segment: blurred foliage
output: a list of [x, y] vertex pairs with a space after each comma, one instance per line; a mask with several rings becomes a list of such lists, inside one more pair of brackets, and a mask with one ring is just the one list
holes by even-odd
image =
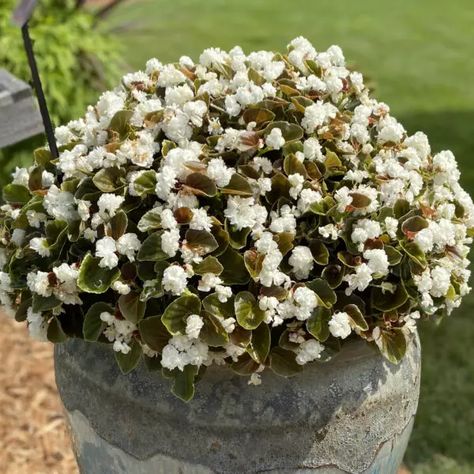
[[[57, 125], [83, 115], [85, 106], [96, 101], [100, 91], [112, 87], [120, 76], [121, 68], [120, 46], [114, 35], [101, 28], [100, 21], [93, 13], [74, 0], [42, 0], [34, 12], [30, 25], [38, 66], [53, 122]], [[30, 73], [20, 31], [11, 21], [11, 15], [17, 0], [0, 0], [0, 66], [29, 83]], [[30, 153], [37, 143], [36, 139], [0, 151], [0, 183], [4, 184], [8, 174], [15, 165], [28, 163]]]

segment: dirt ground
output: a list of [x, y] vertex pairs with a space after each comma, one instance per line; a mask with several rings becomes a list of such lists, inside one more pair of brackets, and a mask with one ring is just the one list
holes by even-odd
[[17, 323], [0, 314], [0, 337], [0, 473], [5, 474], [74, 474], [78, 473], [68, 436], [61, 404], [55, 386], [53, 369], [52, 348], [50, 344], [32, 341], [28, 336], [25, 326]]

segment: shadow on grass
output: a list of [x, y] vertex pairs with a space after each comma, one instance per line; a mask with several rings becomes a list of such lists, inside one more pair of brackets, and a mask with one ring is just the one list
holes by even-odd
[[[474, 472], [474, 449], [472, 449], [474, 436], [474, 293], [465, 299], [462, 306], [438, 326], [427, 323], [421, 325], [422, 356], [423, 362], [420, 405], [413, 434], [406, 457], [407, 462], [415, 474], [461, 474]], [[416, 113], [398, 117], [400, 121], [410, 133], [422, 129], [428, 136], [434, 153], [446, 149], [451, 149], [456, 155], [462, 174], [462, 184], [467, 191], [474, 195], [474, 111], [439, 111], [431, 113]]]

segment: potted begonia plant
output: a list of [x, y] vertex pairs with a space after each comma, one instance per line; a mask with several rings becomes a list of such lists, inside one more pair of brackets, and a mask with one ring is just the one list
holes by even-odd
[[36, 150], [34, 166], [15, 170], [12, 183], [5, 187], [1, 218], [1, 301], [18, 321], [26, 321], [32, 335], [56, 343], [56, 381], [69, 417], [79, 464], [83, 472], [235, 473], [240, 472], [396, 472], [408, 440], [418, 400], [420, 360], [416, 321], [448, 315], [468, 292], [468, 249], [474, 214], [471, 198], [461, 187], [455, 157], [447, 150], [433, 155], [424, 133], [409, 134], [390, 114], [388, 106], [372, 98], [361, 74], [347, 69], [341, 48], [334, 46], [319, 54], [304, 37], [292, 40], [285, 55], [262, 50], [246, 55], [239, 46], [229, 51], [205, 49], [197, 63], [185, 56], [173, 65], [150, 60], [143, 71], [126, 75], [119, 87], [104, 94], [85, 116], [55, 130], [61, 156], [53, 160], [47, 148]]

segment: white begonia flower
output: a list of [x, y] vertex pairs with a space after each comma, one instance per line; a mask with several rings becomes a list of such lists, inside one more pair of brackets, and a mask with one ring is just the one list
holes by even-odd
[[191, 339], [198, 339], [201, 330], [204, 325], [204, 321], [198, 314], [192, 314], [186, 318], [186, 327], [185, 331], [187, 336]]
[[303, 246], [296, 246], [292, 251], [291, 255], [288, 262], [293, 268], [293, 272], [296, 279], [301, 280], [309, 278], [309, 274], [313, 268], [314, 264], [313, 256], [309, 247]]
[[27, 309], [27, 317], [28, 327], [29, 333], [32, 338], [43, 342], [47, 341], [47, 333], [48, 323], [43, 317], [41, 313], [35, 313], [31, 307]]
[[40, 256], [45, 257], [49, 257], [50, 255], [50, 251], [48, 243], [46, 238], [42, 238], [38, 237], [30, 240], [30, 245], [29, 243], [30, 248], [37, 252]]
[[448, 291], [451, 284], [451, 275], [450, 271], [446, 269], [441, 266], [436, 266], [431, 272], [432, 286], [430, 290], [431, 296], [435, 297], [442, 297], [446, 295]]
[[164, 270], [162, 282], [164, 290], [173, 294], [177, 296], [181, 295], [187, 287], [187, 276], [186, 272], [182, 266], [176, 265], [171, 265]]
[[69, 222], [75, 220], [78, 216], [74, 200], [74, 196], [70, 193], [65, 191], [61, 191], [56, 185], [52, 185], [49, 189], [43, 200], [43, 204], [48, 214], [55, 218], [55, 219], [62, 220]]
[[394, 218], [390, 217], [386, 217], [384, 221], [386, 231], [389, 236], [393, 239], [395, 239], [398, 228], [398, 220]]
[[116, 280], [112, 285], [112, 289], [118, 293], [122, 295], [125, 295], [129, 294], [131, 290], [130, 286], [125, 283], [121, 282], [120, 280]]
[[270, 215], [271, 219], [270, 230], [276, 233], [287, 232], [296, 233], [296, 219], [294, 214], [292, 210], [289, 206], [285, 204], [280, 208], [279, 213], [272, 211]]
[[180, 236], [178, 228], [174, 228], [163, 232], [161, 239], [161, 248], [168, 256], [173, 257], [177, 254], [180, 246]]
[[198, 290], [204, 292], [208, 292], [210, 291], [218, 285], [222, 285], [222, 281], [218, 276], [213, 273], [204, 273], [206, 274], [202, 275], [201, 279], [198, 284]]
[[114, 269], [118, 264], [118, 257], [116, 254], [116, 243], [113, 237], [105, 236], [96, 242], [96, 251], [95, 256], [101, 258], [99, 266], [103, 268]]
[[320, 161], [324, 161], [324, 156], [322, 152], [322, 148], [317, 138], [313, 137], [309, 137], [304, 143], [304, 152], [305, 158], [312, 161], [315, 160]]
[[256, 386], [261, 385], [262, 382], [260, 374], [256, 373], [252, 373], [247, 384]]
[[227, 286], [219, 285], [218, 283], [215, 288], [216, 292], [218, 296], [218, 300], [222, 303], [223, 303], [227, 302], [229, 298], [231, 298], [233, 293], [231, 287]]
[[387, 255], [383, 249], [370, 249], [363, 252], [363, 257], [368, 260], [367, 264], [372, 273], [379, 277], [387, 275], [389, 271], [389, 264]]
[[296, 173], [288, 176], [289, 184], [290, 182], [291, 187], [289, 191], [290, 196], [294, 199], [297, 200], [299, 195], [303, 188], [303, 184], [305, 180], [304, 176], [298, 173]]
[[228, 185], [235, 171], [233, 168], [228, 168], [225, 164], [222, 158], [214, 158], [209, 161], [207, 168], [207, 173], [208, 177], [214, 181], [218, 187], [224, 187]]
[[124, 197], [109, 193], [103, 193], [98, 199], [97, 203], [99, 210], [99, 215], [104, 219], [114, 217], [116, 213], [119, 209], [125, 199]]
[[345, 212], [348, 206], [349, 207], [350, 206], [354, 198], [350, 195], [351, 191], [348, 187], [344, 186], [336, 191], [334, 197], [336, 201], [338, 206], [337, 209], [339, 212]]
[[324, 350], [324, 346], [318, 341], [314, 339], [310, 339], [300, 344], [297, 349], [296, 362], [300, 365], [304, 365], [308, 363], [321, 358], [321, 354]]
[[213, 224], [212, 218], [208, 215], [206, 209], [195, 209], [191, 212], [193, 212], [192, 218], [189, 224], [190, 229], [200, 230], [204, 230], [208, 232], [211, 231]]
[[293, 299], [295, 303], [296, 314], [294, 315], [298, 320], [303, 321], [308, 320], [313, 311], [318, 305], [318, 300], [315, 292], [306, 287], [298, 287], [295, 291], [293, 295]]
[[116, 243], [116, 249], [120, 254], [125, 255], [132, 263], [135, 259], [136, 252], [140, 249], [141, 245], [140, 241], [135, 233], [126, 233], [119, 238]]
[[162, 353], [161, 366], [170, 370], [178, 369], [183, 371], [185, 366], [192, 365], [199, 367], [207, 360], [209, 349], [205, 343], [197, 339], [191, 339], [186, 336], [177, 335], [172, 337], [167, 345], [163, 349]]
[[330, 119], [334, 119], [338, 113], [338, 109], [333, 105], [328, 102], [319, 101], [311, 106], [306, 107], [304, 115], [301, 124], [308, 134], [313, 133], [316, 128], [322, 125], [327, 123]]
[[48, 297], [52, 295], [52, 288], [50, 288], [49, 275], [47, 272], [37, 271], [39, 272], [31, 272], [27, 274], [27, 286], [32, 292], [44, 297]]
[[434, 239], [433, 230], [428, 227], [416, 233], [414, 241], [420, 248], [424, 253], [429, 252], [433, 249], [434, 243]]
[[227, 207], [223, 214], [229, 219], [230, 224], [234, 225], [238, 231], [244, 228], [253, 228], [254, 226], [263, 224], [267, 217], [267, 211], [265, 207], [256, 203], [253, 197], [243, 198], [239, 196], [230, 196], [227, 202]]
[[380, 224], [377, 221], [368, 219], [359, 219], [353, 227], [352, 231], [351, 238], [354, 243], [359, 244], [359, 247], [362, 249], [365, 242], [370, 239], [374, 239], [380, 236], [382, 232]]
[[282, 134], [282, 133], [281, 129], [277, 128], [273, 128], [269, 134], [266, 137], [265, 141], [267, 146], [273, 149], [278, 150], [282, 148], [285, 143], [285, 140]]
[[372, 280], [372, 273], [368, 265], [364, 263], [357, 266], [354, 273], [343, 276], [343, 281], [347, 282], [349, 286], [345, 291], [347, 295], [351, 295], [354, 290], [363, 291], [367, 288]]
[[330, 333], [335, 337], [342, 339], [346, 338], [350, 335], [352, 330], [351, 328], [349, 315], [345, 312], [335, 312], [332, 316], [328, 324]]
[[318, 228], [318, 232], [325, 238], [327, 239], [336, 240], [339, 238], [339, 234], [340, 230], [336, 225], [332, 224], [328, 224], [326, 225]]

